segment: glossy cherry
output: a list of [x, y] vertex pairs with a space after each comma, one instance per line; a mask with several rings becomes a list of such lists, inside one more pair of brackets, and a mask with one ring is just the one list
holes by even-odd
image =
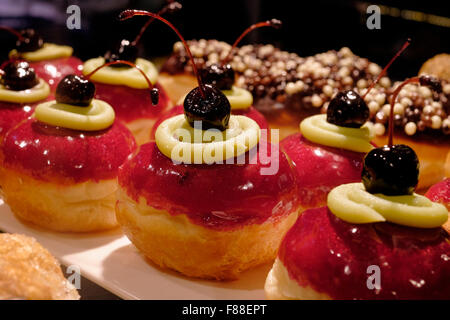
[[178, 36], [182, 42], [186, 51], [190, 57], [196, 77], [198, 82], [198, 86], [189, 92], [185, 99], [184, 104], [185, 115], [189, 124], [194, 127], [194, 121], [202, 121], [202, 128], [205, 129], [215, 128], [221, 130], [226, 130], [230, 116], [231, 108], [228, 99], [220, 90], [213, 85], [204, 84], [195, 63], [191, 52], [184, 38], [177, 29], [170, 22], [156, 14], [147, 11], [139, 10], [126, 10], [120, 13], [119, 18], [121, 20], [125, 20], [133, 17], [137, 15], [143, 15], [150, 16], [163, 22], [171, 28]]
[[207, 130], [205, 129], [215, 128], [224, 131], [228, 126], [231, 110], [230, 104], [226, 96], [216, 87], [212, 85], [206, 84], [202, 86], [205, 94], [203, 98], [198, 87], [189, 92], [184, 101], [184, 113], [190, 125], [194, 127], [196, 121], [201, 121], [202, 125], [202, 129]]
[[220, 65], [222, 64], [213, 64], [201, 70], [201, 75], [204, 82], [215, 86], [221, 90], [231, 90], [233, 85], [235, 81], [235, 73], [233, 69], [230, 64]]
[[11, 61], [6, 64], [3, 68], [1, 77], [0, 81], [6, 88], [10, 90], [19, 91], [29, 89], [40, 83], [33, 68], [25, 61]]
[[141, 68], [128, 61], [122, 60], [118, 60], [101, 65], [85, 76], [68, 75], [58, 84], [55, 95], [57, 103], [62, 103], [80, 106], [89, 106], [95, 94], [95, 85], [89, 80], [91, 76], [104, 67], [120, 64], [128, 65], [135, 68], [142, 74], [146, 81], [150, 90], [150, 97], [153, 105], [157, 105], [159, 98], [159, 90], [153, 87], [151, 82]]
[[[119, 60], [126, 60], [134, 63], [138, 56], [138, 50], [135, 44], [126, 39], [122, 39], [118, 45], [113, 50], [106, 53], [104, 57], [106, 63], [111, 62]], [[128, 65], [122, 64], [116, 64], [112, 67], [129, 67]]]
[[353, 90], [348, 90], [337, 93], [335, 97], [330, 102], [327, 109], [327, 122], [344, 127], [359, 128], [369, 119], [370, 111], [367, 105], [361, 96]]
[[240, 41], [250, 32], [258, 28], [267, 27], [280, 28], [282, 24], [280, 20], [274, 19], [263, 22], [260, 22], [252, 25], [245, 30], [244, 31], [233, 44], [228, 55], [224, 58], [222, 62], [220, 63], [213, 64], [201, 70], [201, 75], [204, 82], [209, 84], [213, 84], [221, 90], [230, 90], [235, 81], [235, 73], [231, 66], [228, 62], [230, 61], [234, 54], [236, 48]]
[[43, 48], [42, 47], [44, 43], [43, 38], [33, 29], [29, 28], [21, 31], [20, 32], [21, 37], [16, 41], [16, 48], [18, 52], [30, 52], [35, 51], [41, 48]]
[[362, 180], [367, 191], [371, 193], [381, 193], [387, 195], [404, 195], [413, 193], [418, 183], [419, 169], [419, 163], [418, 158], [413, 149], [408, 146], [400, 144], [401, 145], [385, 146], [371, 150], [366, 156], [364, 160], [364, 164], [362, 174]]
[[379, 80], [383, 76], [384, 76], [387, 70], [400, 54], [409, 46], [411, 39], [407, 39], [401, 48], [385, 67], [372, 84], [371, 84], [362, 97], [354, 90], [350, 90], [338, 93], [330, 102], [327, 109], [327, 122], [340, 126], [354, 128], [359, 128], [370, 118], [370, 111], [364, 100], [365, 97]]
[[56, 89], [55, 97], [57, 102], [67, 104], [79, 106], [89, 106], [95, 94], [95, 86], [93, 83], [82, 76], [74, 75], [67, 75], [60, 81]]
[[371, 193], [381, 193], [387, 195], [401, 195], [412, 194], [417, 186], [419, 173], [419, 163], [418, 158], [413, 149], [405, 145], [393, 145], [393, 121], [394, 115], [393, 110], [395, 102], [399, 93], [404, 86], [410, 83], [416, 83], [429, 86], [433, 90], [440, 90], [440, 84], [438, 80], [429, 76], [423, 76], [419, 77], [414, 77], [406, 80], [398, 86], [392, 94], [390, 115], [389, 122], [389, 142], [387, 146], [371, 150], [365, 157], [362, 175], [362, 180], [367, 191]]

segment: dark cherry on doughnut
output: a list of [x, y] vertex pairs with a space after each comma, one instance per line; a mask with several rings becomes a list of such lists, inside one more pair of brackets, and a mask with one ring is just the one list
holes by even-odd
[[[0, 68], [0, 82], [7, 90], [19, 91], [33, 88], [39, 81], [34, 71], [27, 62], [14, 60], [5, 62]], [[18, 103], [2, 101], [0, 99], [0, 141], [8, 131], [20, 122], [30, 116], [31, 116], [37, 104], [43, 101], [39, 101], [30, 103]], [[50, 96], [43, 100], [50, 100]]]
[[[82, 68], [82, 61], [76, 57], [70, 56], [71, 57], [54, 58], [56, 59], [37, 61], [29, 61], [30, 66], [34, 69], [38, 77], [44, 79], [50, 86], [52, 93], [59, 82], [65, 75], [72, 74], [80, 75]], [[0, 30], [4, 30], [9, 32], [17, 37], [16, 45], [15, 48], [19, 54], [19, 58], [24, 53], [37, 51], [43, 47], [44, 43], [43, 39], [35, 30], [30, 28], [19, 31], [4, 26], [0, 26]]]
[[149, 87], [151, 100], [153, 105], [158, 104], [159, 94], [159, 90], [153, 87], [153, 85], [144, 72], [133, 63], [123, 60], [116, 60], [107, 63], [97, 68], [85, 76], [72, 75], [68, 75], [61, 80], [57, 87], [55, 96], [58, 103], [63, 103], [73, 105], [86, 107], [89, 106], [95, 94], [96, 90], [94, 83], [89, 80], [91, 76], [101, 69], [108, 66], [115, 65], [120, 65], [124, 64], [137, 69], [145, 78]]
[[31, 68], [28, 62], [24, 61], [11, 61], [6, 63], [6, 65], [2, 68], [2, 72], [0, 80], [2, 85], [4, 85], [7, 89], [11, 90], [18, 91], [29, 89], [40, 83], [33, 68]]
[[395, 102], [400, 91], [404, 86], [410, 83], [418, 83], [429, 87], [433, 90], [441, 90], [439, 81], [429, 76], [412, 77], [406, 80], [398, 86], [392, 94], [389, 123], [389, 142], [386, 146], [372, 150], [365, 156], [363, 171], [361, 177], [367, 191], [371, 193], [381, 193], [387, 195], [404, 195], [413, 193], [418, 183], [419, 171], [419, 161], [417, 156], [413, 149], [405, 145], [393, 145], [394, 112], [393, 111]]

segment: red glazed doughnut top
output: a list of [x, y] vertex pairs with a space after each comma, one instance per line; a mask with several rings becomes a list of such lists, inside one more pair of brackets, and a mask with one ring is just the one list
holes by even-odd
[[[290, 278], [294, 280], [301, 286], [308, 286], [335, 299], [450, 299], [450, 237], [442, 228], [426, 229], [418, 229], [386, 223], [358, 224], [347, 223], [333, 215], [327, 208], [309, 209], [301, 215], [291, 230], [287, 233], [280, 247], [279, 257], [288, 271]], [[369, 289], [367, 285], [368, 277], [374, 273], [366, 271], [369, 266], [376, 266], [380, 267], [381, 283], [381, 290]]]
[[295, 170], [298, 176], [299, 186], [299, 193], [302, 204], [305, 208], [312, 207], [326, 203], [326, 198], [329, 191], [338, 185], [360, 181], [364, 157], [365, 153], [356, 152], [337, 148], [324, 146], [310, 141], [303, 137], [301, 133], [297, 133], [286, 138], [281, 143], [282, 149], [289, 157], [295, 165]]
[[138, 89], [125, 86], [112, 85], [94, 82], [96, 87], [96, 98], [109, 103], [113, 108], [118, 119], [126, 122], [130, 122], [138, 119], [147, 118], [155, 119], [160, 117], [162, 112], [166, 109], [169, 103], [169, 99], [163, 88], [158, 83], [154, 85], [159, 91], [159, 101], [157, 105], [152, 105], [149, 101], [149, 93], [148, 89]]
[[0, 137], [2, 137], [13, 127], [23, 120], [32, 115], [33, 110], [37, 103], [21, 104], [0, 101]]
[[136, 147], [132, 134], [121, 124], [117, 122], [107, 129], [99, 131], [89, 132], [78, 131], [46, 125], [34, 119], [29, 119], [10, 131], [5, 137], [2, 149], [4, 156], [4, 166], [31, 175], [36, 179], [61, 183], [75, 183], [91, 180], [96, 181], [115, 178], [119, 167]]
[[436, 184], [431, 187], [430, 188], [424, 196], [428, 197], [431, 201], [441, 203], [445, 206], [446, 206], [449, 211], [450, 209], [450, 178], [446, 178], [446, 179]]
[[261, 175], [260, 168], [271, 166], [262, 164], [261, 158], [247, 152], [245, 164], [220, 164], [206, 165], [174, 164], [171, 159], [162, 154], [155, 143], [151, 142], [142, 146], [139, 153], [132, 158], [125, 162], [119, 173], [119, 183], [126, 191], [129, 196], [137, 202], [142, 196], [148, 205], [159, 210], [165, 210], [173, 215], [186, 214], [191, 222], [211, 229], [228, 230], [250, 224], [259, 224], [269, 219], [274, 219], [290, 213], [296, 205], [296, 191], [294, 175], [286, 157], [273, 145], [274, 150], [268, 152], [269, 156], [274, 153], [272, 167], [279, 167], [274, 175]]

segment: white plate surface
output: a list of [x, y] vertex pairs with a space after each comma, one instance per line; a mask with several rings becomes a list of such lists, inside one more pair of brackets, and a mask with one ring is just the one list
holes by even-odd
[[15, 217], [8, 206], [0, 198], [0, 230], [11, 233], [19, 233], [31, 236], [35, 238], [66, 266], [73, 265], [80, 266], [81, 274], [85, 277], [124, 299], [260, 299], [264, 299], [263, 289], [265, 278], [271, 265], [265, 265], [244, 273], [238, 281], [218, 282], [189, 279], [173, 272], [161, 269], [153, 265], [142, 257], [126, 237], [121, 234], [119, 230], [101, 233], [83, 234], [59, 233], [51, 232], [23, 223]]

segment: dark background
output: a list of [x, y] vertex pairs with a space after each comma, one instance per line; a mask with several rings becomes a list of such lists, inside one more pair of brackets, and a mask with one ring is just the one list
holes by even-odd
[[[401, 58], [391, 68], [390, 75], [398, 79], [416, 74], [422, 63], [437, 53], [450, 52], [450, 11], [445, 1], [422, 1], [416, 4], [410, 1], [379, 1], [367, 2], [363, 1], [301, 0], [290, 1], [278, 0], [224, 0], [180, 0], [184, 7], [180, 12], [168, 17], [180, 30], [187, 39], [198, 38], [214, 38], [232, 43], [241, 32], [252, 23], [272, 18], [279, 18], [284, 24], [282, 30], [261, 29], [245, 38], [243, 43], [271, 43], [283, 49], [305, 56], [344, 46], [348, 46], [357, 54], [384, 65], [409, 36], [414, 42]], [[54, 1], [36, 0], [0, 0], [0, 24], [16, 28], [33, 27], [40, 32], [47, 41], [72, 45], [75, 50], [74, 54], [84, 60], [100, 55], [123, 37], [133, 39], [147, 17], [138, 17], [120, 23], [116, 18], [119, 12], [127, 8], [147, 9], [156, 12], [163, 4], [165, 0], [116, 0], [78, 1], [58, 0]], [[146, 32], [140, 44], [143, 56], [154, 57], [167, 55], [171, 52], [173, 43], [177, 40], [175, 34], [166, 26], [157, 20]], [[385, 5], [381, 19], [381, 30], [369, 30], [366, 26], [366, 9], [369, 4]], [[81, 30], [67, 30], [66, 25], [66, 7], [71, 4], [78, 4], [81, 9]], [[0, 32], [0, 60], [6, 59], [7, 53], [14, 43], [14, 38], [5, 32]], [[411, 11], [426, 13], [411, 21]]]

